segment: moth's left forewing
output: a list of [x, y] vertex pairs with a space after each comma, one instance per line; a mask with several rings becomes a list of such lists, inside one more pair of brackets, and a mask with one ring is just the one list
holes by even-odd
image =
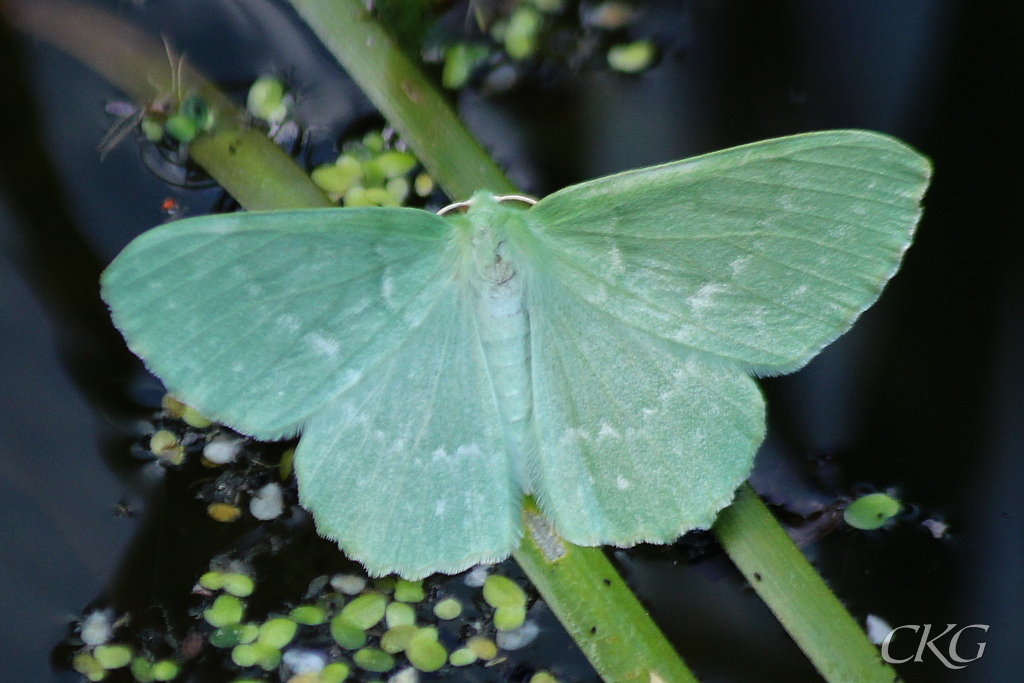
[[800, 367], [848, 327], [876, 298], [898, 267], [920, 217], [920, 201], [930, 177], [931, 167], [923, 156], [893, 138], [864, 131], [829, 131], [764, 141], [666, 165], [624, 173], [573, 186], [545, 198], [531, 210], [553, 258], [553, 273], [579, 296], [631, 325], [671, 341], [736, 362], [754, 373], [779, 373]]

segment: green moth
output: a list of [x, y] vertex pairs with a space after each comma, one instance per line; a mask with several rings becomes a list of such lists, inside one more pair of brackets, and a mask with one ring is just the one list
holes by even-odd
[[927, 159], [893, 138], [865, 131], [829, 131], [770, 140], [570, 186], [528, 207], [479, 191], [462, 212], [441, 216], [412, 208], [370, 208], [241, 213], [192, 218], [157, 227], [132, 241], [102, 276], [103, 295], [130, 346], [174, 394], [213, 419], [261, 440], [302, 434], [294, 460], [301, 501], [314, 515], [318, 529], [375, 574], [396, 572], [410, 579], [502, 559], [514, 549], [521, 533], [520, 497], [530, 492], [563, 538], [580, 545], [669, 542], [689, 529], [708, 527], [746, 477], [764, 433], [764, 401], [752, 377], [797, 370], [842, 332], [877, 298], [911, 241], [931, 170]]

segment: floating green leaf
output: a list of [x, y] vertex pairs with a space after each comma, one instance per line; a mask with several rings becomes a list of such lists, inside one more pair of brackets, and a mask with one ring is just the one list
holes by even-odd
[[874, 530], [882, 527], [893, 517], [899, 513], [903, 506], [895, 497], [880, 492], [865, 495], [852, 502], [844, 511], [844, 519], [849, 525], [862, 530]]

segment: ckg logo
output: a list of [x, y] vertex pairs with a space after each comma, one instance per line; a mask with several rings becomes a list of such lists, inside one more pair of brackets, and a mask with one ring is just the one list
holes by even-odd
[[[922, 662], [927, 649], [948, 669], [961, 669], [971, 662], [981, 658], [986, 646], [985, 642], [978, 643], [976, 652], [973, 657], [962, 657], [959, 651], [961, 636], [970, 629], [977, 629], [983, 632], [988, 632], [989, 625], [977, 624], [963, 626], [958, 629], [956, 624], [948, 624], [940, 634], [930, 637], [932, 630], [932, 624], [922, 625], [904, 625], [894, 628], [886, 635], [881, 644], [881, 653], [884, 660], [891, 664], [903, 664], [911, 661]], [[920, 634], [916, 653], [910, 656], [900, 658], [898, 653], [894, 655], [891, 650], [892, 639], [898, 631], [904, 629]], [[937, 643], [952, 631], [948, 643], [944, 647]]]

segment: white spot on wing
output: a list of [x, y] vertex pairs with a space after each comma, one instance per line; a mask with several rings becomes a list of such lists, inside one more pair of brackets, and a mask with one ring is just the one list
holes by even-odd
[[621, 475], [616, 478], [616, 487], [620, 490], [625, 490], [631, 487], [631, 482]]
[[734, 277], [742, 273], [750, 262], [752, 257], [748, 255], [736, 259], [729, 264]]
[[474, 443], [473, 444], [461, 445], [456, 448], [455, 455], [459, 457], [473, 457], [473, 458], [481, 456], [482, 452], [478, 444]]
[[611, 269], [613, 273], [620, 274], [625, 271], [621, 252], [617, 246], [613, 246], [609, 252], [609, 257], [611, 265]]
[[596, 288], [586, 294], [585, 298], [587, 302], [596, 305], [602, 304], [607, 300], [608, 296], [607, 292], [604, 286], [599, 284]]
[[390, 276], [383, 276], [381, 283], [381, 295], [387, 307], [391, 309], [394, 305], [393, 297], [394, 287], [394, 279]]
[[342, 373], [341, 378], [341, 385], [347, 388], [355, 384], [361, 380], [362, 376], [362, 372], [347, 367]]
[[331, 339], [318, 333], [311, 333], [306, 336], [307, 340], [313, 348], [316, 353], [332, 358], [336, 356], [340, 348], [339, 342], [335, 339]]
[[700, 317], [706, 309], [712, 307], [714, 303], [713, 298], [716, 295], [726, 291], [726, 287], [719, 283], [706, 283], [696, 293], [688, 298], [687, 302], [691, 309], [695, 317]]
[[606, 438], [621, 439], [621, 435], [612, 427], [606, 423], [602, 423], [598, 432], [598, 441]]
[[277, 320], [277, 324], [281, 327], [290, 331], [297, 331], [300, 326], [300, 322], [297, 317], [290, 315], [282, 315]]

